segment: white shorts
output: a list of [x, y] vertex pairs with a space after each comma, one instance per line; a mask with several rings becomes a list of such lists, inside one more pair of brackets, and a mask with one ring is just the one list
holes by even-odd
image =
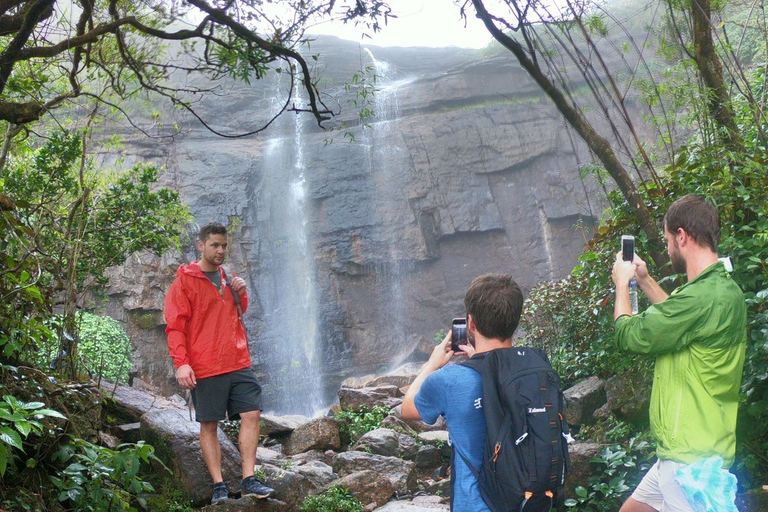
[[657, 460], [644, 477], [631, 496], [634, 500], [648, 505], [661, 512], [694, 512], [687, 500], [682, 488], [675, 478], [677, 471], [683, 464], [668, 460]]

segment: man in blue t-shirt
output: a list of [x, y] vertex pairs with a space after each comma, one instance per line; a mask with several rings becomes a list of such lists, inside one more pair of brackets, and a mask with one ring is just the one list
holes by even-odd
[[[407, 392], [402, 405], [402, 414], [407, 419], [422, 420], [432, 425], [441, 414], [447, 423], [452, 446], [477, 469], [481, 467], [485, 437], [485, 419], [482, 407], [482, 380], [480, 374], [473, 369], [459, 365], [445, 366], [455, 354], [451, 349], [451, 331], [436, 348]], [[512, 346], [512, 336], [519, 322], [523, 303], [523, 293], [510, 275], [487, 274], [477, 277], [471, 284], [464, 298], [467, 317], [468, 345], [460, 345], [461, 352], [456, 353], [471, 356], [475, 354]], [[480, 494], [477, 479], [459, 456], [454, 457], [451, 507], [453, 512], [490, 512]]]

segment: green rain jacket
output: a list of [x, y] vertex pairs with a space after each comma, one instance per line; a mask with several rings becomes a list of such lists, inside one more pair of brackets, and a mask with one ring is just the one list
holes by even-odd
[[716, 455], [724, 459], [726, 469], [733, 463], [735, 452], [735, 433], [739, 392], [746, 349], [746, 303], [742, 292], [719, 261], [704, 270], [699, 276], [678, 288], [665, 300], [655, 304], [639, 315], [618, 317], [615, 324], [616, 341], [620, 349], [635, 353], [656, 355], [656, 360], [650, 406], [651, 431], [657, 441], [657, 456], [661, 459], [690, 463]]

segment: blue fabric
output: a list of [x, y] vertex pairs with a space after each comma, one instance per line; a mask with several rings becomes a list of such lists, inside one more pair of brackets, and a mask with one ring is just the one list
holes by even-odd
[[[423, 421], [433, 425], [441, 414], [445, 418], [453, 448], [463, 455], [477, 469], [481, 467], [485, 436], [485, 419], [482, 407], [482, 379], [479, 373], [470, 368], [454, 364], [446, 366], [428, 376], [415, 397], [415, 405]], [[460, 456], [456, 456], [454, 461], [455, 467], [454, 495], [452, 499], [452, 511], [457, 512], [490, 512], [480, 494], [477, 480]]]
[[719, 457], [711, 457], [691, 464], [681, 466], [678, 470], [675, 478], [682, 488], [691, 507], [696, 512], [738, 512], [735, 502], [737, 483], [737, 478], [727, 470], [723, 469], [723, 459]]

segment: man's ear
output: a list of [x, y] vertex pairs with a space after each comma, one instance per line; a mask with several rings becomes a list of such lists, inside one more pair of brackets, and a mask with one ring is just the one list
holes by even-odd
[[688, 245], [688, 243], [692, 241], [692, 239], [688, 233], [682, 228], [678, 228], [678, 230], [676, 234], [676, 237], [678, 237], [679, 243], [678, 241], [679, 246], [684, 247]]
[[468, 314], [467, 317], [467, 327], [468, 331], [475, 332], [477, 331], [476, 325], [474, 320], [472, 316]]
[[198, 250], [202, 253], [204, 249], [204, 242], [199, 240], [197, 242], [197, 246]]

